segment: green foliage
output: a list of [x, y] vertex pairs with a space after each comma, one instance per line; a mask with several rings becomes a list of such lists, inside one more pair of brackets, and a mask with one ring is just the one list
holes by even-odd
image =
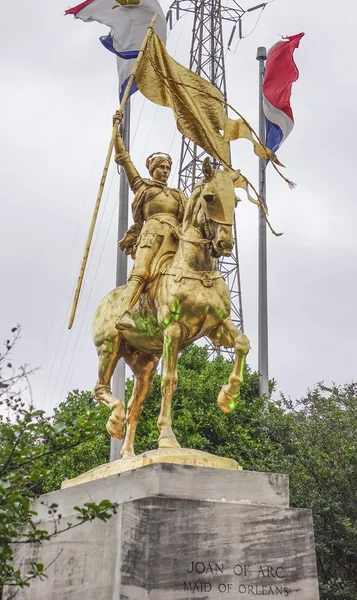
[[96, 518], [107, 520], [116, 509], [115, 505], [106, 500], [97, 505], [91, 502], [83, 507], [76, 507], [77, 513], [76, 523], [67, 525], [62, 529], [59, 508], [55, 503], [49, 507], [53, 525], [51, 531], [39, 529], [36, 519], [36, 514], [31, 508], [31, 498], [43, 490], [43, 483], [49, 475], [48, 458], [52, 461], [62, 453], [77, 450], [82, 443], [88, 443], [96, 438], [97, 425], [89, 408], [73, 415], [70, 423], [58, 420], [54, 422], [42, 411], [35, 408], [31, 401], [27, 403], [17, 390], [18, 385], [24, 391], [31, 371], [26, 367], [15, 370], [9, 360], [9, 355], [19, 335], [17, 327], [12, 329], [13, 338], [5, 343], [5, 350], [0, 356], [0, 404], [1, 408], [0, 423], [0, 598], [4, 585], [26, 587], [33, 578], [43, 579], [47, 565], [35, 562], [25, 571], [14, 564], [14, 548], [19, 544], [34, 544], [38, 546], [64, 531]]
[[95, 435], [88, 439], [82, 441], [81, 445], [71, 449], [57, 457], [55, 462], [51, 459], [47, 460], [48, 473], [43, 485], [43, 492], [59, 489], [63, 480], [73, 478], [99, 465], [109, 461], [110, 449], [110, 438], [106, 432], [105, 425], [109, 415], [108, 409], [98, 403], [91, 400], [89, 392], [81, 392], [74, 390], [68, 394], [67, 399], [55, 409], [53, 421], [55, 427], [62, 426], [66, 429], [73, 427], [73, 419], [79, 419], [82, 415], [86, 415], [92, 426]]
[[[289, 412], [284, 423], [285, 429], [282, 440], [284, 455], [279, 466], [290, 475], [292, 505], [298, 507], [311, 508], [313, 512], [320, 587], [321, 600], [357, 600], [357, 402], [357, 383], [352, 383], [344, 386], [328, 388], [320, 383], [298, 403], [294, 405], [283, 397], [282, 406]], [[281, 435], [283, 428], [276, 423], [271, 428], [271, 435]]]

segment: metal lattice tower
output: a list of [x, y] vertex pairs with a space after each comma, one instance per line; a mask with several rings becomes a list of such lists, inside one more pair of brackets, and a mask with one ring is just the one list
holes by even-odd
[[[178, 20], [182, 14], [188, 12], [193, 14], [193, 26], [189, 68], [215, 85], [222, 93], [226, 101], [227, 98], [223, 34], [222, 21], [230, 21], [234, 24], [230, 40], [232, 40], [237, 24], [239, 28], [239, 37], [241, 38], [242, 24], [241, 20], [246, 11], [234, 0], [224, 0], [224, 7], [221, 0], [176, 0], [171, 6], [167, 16], [168, 22], [171, 27], [173, 14]], [[234, 250], [230, 257], [225, 257], [220, 260], [220, 269], [226, 280], [231, 293], [232, 303], [232, 319], [239, 331], [243, 332], [243, 316], [236, 221], [234, 223]], [[178, 187], [188, 195], [201, 176], [201, 164], [206, 153], [183, 135], [182, 140], [180, 163], [178, 177]], [[217, 353], [217, 349], [210, 344], [212, 354]], [[228, 354], [232, 355], [232, 351], [222, 351]]]

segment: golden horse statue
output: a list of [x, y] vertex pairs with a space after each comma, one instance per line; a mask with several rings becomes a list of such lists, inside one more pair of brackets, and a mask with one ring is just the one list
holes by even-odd
[[[153, 281], [148, 284], [132, 311], [135, 327], [118, 331], [116, 325], [121, 297], [125, 290], [125, 286], [114, 289], [103, 300], [96, 311], [93, 320], [93, 337], [99, 357], [98, 379], [92, 395], [112, 411], [107, 423], [107, 431], [116, 439], [123, 439], [126, 425], [125, 439], [121, 452], [122, 458], [134, 456], [134, 441], [136, 428], [143, 404], [151, 389], [154, 374], [161, 356], [163, 360], [162, 393], [161, 409], [158, 421], [159, 437], [158, 442], [159, 448], [174, 448], [180, 446], [172, 430], [171, 413], [171, 402], [177, 386], [177, 365], [179, 351], [206, 335], [217, 346], [235, 349], [235, 362], [227, 385], [222, 386], [217, 399], [218, 405], [223, 412], [230, 413], [235, 407], [239, 399], [245, 358], [249, 350], [249, 340], [245, 335], [237, 331], [230, 317], [231, 301], [228, 287], [218, 268], [218, 257], [230, 255], [233, 247], [232, 227], [236, 200], [234, 182], [240, 173], [212, 169], [209, 159], [205, 159], [203, 166], [203, 179], [195, 187], [186, 205], [182, 226], [176, 232], [179, 240], [178, 249], [172, 260]], [[124, 359], [133, 372], [135, 381], [132, 395], [128, 404], [126, 414], [123, 400], [112, 397], [110, 385], [112, 376], [119, 358]]]

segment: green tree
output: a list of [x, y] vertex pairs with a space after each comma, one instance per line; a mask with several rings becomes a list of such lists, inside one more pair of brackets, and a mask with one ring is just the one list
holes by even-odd
[[71, 428], [74, 420], [81, 419], [83, 415], [87, 415], [91, 422], [91, 427], [95, 435], [88, 437], [79, 445], [57, 457], [56, 461], [46, 460], [48, 470], [46, 478], [43, 482], [42, 492], [47, 492], [59, 489], [63, 480], [73, 478], [109, 461], [110, 451], [110, 438], [106, 431], [105, 427], [109, 412], [107, 408], [92, 400], [89, 392], [74, 390], [68, 394], [66, 401], [62, 402], [54, 411], [53, 422], [55, 426], [61, 423], [66, 429]]
[[[47, 457], [55, 458], [65, 452], [74, 451], [84, 442], [88, 443], [95, 438], [97, 426], [89, 408], [73, 418], [70, 425], [59, 421], [53, 423], [51, 417], [46, 417], [44, 412], [36, 409], [32, 401], [27, 402], [24, 397], [30, 390], [27, 384], [31, 371], [27, 366], [15, 370], [10, 361], [10, 354], [19, 336], [18, 328], [12, 328], [12, 339], [6, 341], [4, 352], [0, 354], [0, 404], [1, 408], [0, 423], [0, 599], [5, 585], [11, 588], [28, 586], [32, 579], [46, 577], [46, 565], [38, 562], [32, 563], [25, 572], [14, 562], [14, 548], [19, 544], [32, 544], [38, 546], [64, 531], [97, 518], [107, 521], [116, 509], [116, 505], [105, 499], [98, 504], [89, 503], [77, 508], [77, 522], [71, 525], [61, 523], [60, 506], [53, 504], [47, 508], [52, 515], [53, 527], [51, 531], [40, 529], [36, 521], [36, 514], [31, 508], [31, 499], [42, 490], [42, 483], [48, 475]], [[23, 392], [18, 392], [19, 386]]]
[[309, 508], [313, 511], [321, 600], [357, 600], [357, 402], [357, 382], [329, 388], [320, 383], [296, 404], [284, 398], [282, 402], [286, 417], [284, 423], [271, 423], [270, 436], [280, 441], [284, 449], [283, 458], [279, 462], [279, 468], [290, 474], [292, 506]]

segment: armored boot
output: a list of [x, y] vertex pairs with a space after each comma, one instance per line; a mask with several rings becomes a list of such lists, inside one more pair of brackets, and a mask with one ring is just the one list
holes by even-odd
[[133, 275], [132, 275], [126, 287], [126, 289], [121, 299], [121, 314], [117, 323], [116, 322], [116, 327], [120, 332], [120, 330], [129, 329], [135, 327], [135, 323], [133, 319], [132, 320], [131, 310], [136, 303], [142, 291], [145, 282], [143, 278]]

